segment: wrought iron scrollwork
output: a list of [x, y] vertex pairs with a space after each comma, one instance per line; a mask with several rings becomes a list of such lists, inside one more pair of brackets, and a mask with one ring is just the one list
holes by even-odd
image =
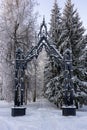
[[27, 65], [28, 61], [29, 62], [35, 57], [37, 58], [39, 54], [42, 50], [43, 46], [45, 47], [46, 51], [48, 54], [50, 56], [54, 58], [54, 60], [62, 66], [64, 70], [64, 104], [67, 105], [73, 105], [73, 91], [72, 74], [72, 54], [70, 49], [68, 49], [64, 52], [64, 56], [61, 55], [54, 45], [53, 43], [52, 45], [52, 40], [50, 44], [49, 39], [49, 38], [47, 30], [47, 27], [45, 23], [45, 19], [43, 19], [43, 21], [41, 25], [39, 35], [38, 33], [39, 39], [38, 44], [34, 47], [24, 56], [23, 52], [19, 47], [16, 51], [16, 57], [15, 64], [16, 62], [15, 71], [15, 106], [19, 106], [23, 105], [23, 101], [24, 87], [24, 70], [26, 69]]
[[64, 67], [65, 65], [64, 70], [64, 104], [67, 106], [73, 105], [73, 99], [74, 97], [73, 92], [73, 88], [72, 75], [73, 70], [72, 69], [72, 51], [70, 49], [66, 49], [64, 53]]
[[23, 95], [24, 91], [23, 93], [24, 87], [24, 59], [23, 50], [22, 52], [21, 48], [18, 48], [16, 51], [15, 67], [15, 99], [14, 103], [16, 103], [13, 105], [18, 106], [24, 105], [23, 104]]

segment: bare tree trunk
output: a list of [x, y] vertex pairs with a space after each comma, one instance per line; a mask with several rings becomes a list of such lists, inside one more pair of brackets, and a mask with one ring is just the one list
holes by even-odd
[[36, 102], [36, 84], [35, 86], [33, 98], [33, 102]]
[[25, 76], [25, 82], [24, 95], [24, 100], [26, 106], [27, 104], [27, 94], [28, 82], [28, 78], [29, 77]]
[[35, 74], [34, 79], [35, 77], [34, 81], [35, 80], [34, 92], [33, 97], [33, 102], [36, 102], [36, 90], [37, 82], [36, 77], [37, 79], [36, 70], [37, 72], [36, 64], [35, 62]]

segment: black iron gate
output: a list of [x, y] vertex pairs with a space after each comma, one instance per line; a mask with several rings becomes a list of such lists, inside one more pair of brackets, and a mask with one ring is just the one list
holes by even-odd
[[15, 93], [14, 104], [14, 108], [12, 108], [12, 116], [13, 116], [25, 115], [25, 108], [21, 107], [23, 106], [24, 84], [24, 80], [25, 70], [27, 66], [27, 63], [33, 59], [35, 57], [37, 58], [39, 54], [42, 50], [43, 46], [44, 46], [46, 51], [50, 57], [53, 57], [55, 61], [59, 64], [61, 64], [62, 69], [64, 69], [64, 88], [63, 86], [64, 94], [63, 96], [64, 100], [64, 105], [66, 105], [62, 108], [63, 110], [63, 115], [75, 115], [75, 107], [73, 107], [73, 100], [74, 98], [73, 93], [74, 89], [73, 91], [72, 73], [73, 72], [72, 67], [72, 51], [70, 47], [66, 49], [63, 56], [59, 53], [59, 52], [55, 47], [53, 43], [53, 41], [49, 41], [49, 36], [47, 31], [47, 27], [45, 23], [45, 20], [43, 19], [42, 25], [41, 25], [39, 34], [38, 35], [38, 44], [34, 47], [25, 55], [24, 55], [22, 50], [21, 48], [17, 48], [16, 52], [15, 67]]

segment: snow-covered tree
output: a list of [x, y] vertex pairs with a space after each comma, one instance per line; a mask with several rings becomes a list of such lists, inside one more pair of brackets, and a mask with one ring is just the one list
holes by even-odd
[[[56, 48], [59, 49], [60, 44], [61, 46], [62, 41], [62, 37], [61, 36], [62, 32], [62, 28], [61, 24], [62, 24], [61, 16], [60, 9], [58, 5], [57, 0], [55, 0], [53, 8], [51, 11], [51, 16], [50, 25], [50, 29], [49, 33], [50, 31], [49, 35], [50, 33], [50, 38], [54, 43]], [[60, 74], [60, 69], [61, 69], [59, 65], [55, 64], [54, 60], [52, 58], [51, 60], [52, 69], [53, 77], [54, 77], [59, 74]]]
[[74, 78], [74, 83], [76, 95], [76, 101], [80, 103], [80, 105], [85, 104], [87, 104], [87, 36], [84, 36], [83, 43], [84, 44], [80, 45], [80, 49], [78, 50], [81, 50], [80, 53], [79, 59], [78, 59], [76, 71], [76, 76]]
[[[73, 68], [73, 78], [75, 94], [76, 98], [75, 99], [76, 106], [78, 101], [80, 104], [82, 101], [81, 97], [84, 97], [84, 92], [86, 95], [86, 77], [86, 59], [83, 58], [83, 60], [80, 58], [85, 57], [86, 57], [86, 51], [83, 50], [86, 50], [86, 45], [87, 41], [85, 36], [84, 38], [84, 34], [85, 30], [83, 26], [78, 13], [77, 10], [74, 9], [74, 4], [72, 4], [71, 0], [67, 0], [63, 13], [62, 20], [62, 25], [60, 21], [60, 25], [61, 26], [57, 26], [57, 30], [60, 27], [60, 29], [59, 38], [56, 34], [58, 33], [54, 33], [58, 31], [54, 31], [56, 26], [54, 26], [55, 25], [52, 21], [56, 18], [52, 17], [56, 15], [52, 15], [51, 23], [51, 31], [52, 29], [51, 38], [53, 35], [53, 42], [54, 41], [61, 39], [63, 40], [59, 41], [58, 42], [59, 43], [57, 47], [62, 54], [67, 48], [71, 48], [72, 52]], [[47, 87], [47, 94], [51, 96], [48, 96], [54, 100], [55, 95], [54, 90], [56, 93], [55, 84], [55, 78], [60, 79], [60, 80], [59, 82], [58, 80], [59, 86], [61, 82], [61, 86], [62, 88], [63, 78], [63, 73], [59, 67], [59, 70], [56, 66], [56, 75], [54, 75], [54, 76], [48, 84]], [[56, 37], [58, 39], [56, 40], [54, 40]], [[51, 91], [51, 86], [53, 86], [52, 89]], [[55, 12], [54, 9], [53, 12]], [[83, 63], [81, 62], [84, 61]], [[57, 87], [58, 89], [58, 84]], [[84, 85], [85, 87], [83, 87]], [[52, 92], [53, 90], [53, 94]], [[79, 95], [80, 93], [80, 97]], [[60, 19], [61, 21], [61, 18]], [[53, 69], [53, 66], [52, 67]], [[59, 72], [61, 73], [58, 73]], [[57, 91], [58, 93], [58, 90]], [[58, 95], [57, 96], [58, 98]]]
[[54, 42], [55, 42], [57, 49], [58, 49], [61, 43], [61, 39], [62, 41], [61, 36], [61, 32], [62, 31], [61, 28], [62, 30], [61, 25], [62, 20], [61, 22], [61, 16], [60, 9], [58, 5], [57, 0], [55, 0], [53, 7], [52, 11], [51, 9], [51, 14], [50, 27], [50, 33], [49, 34], [51, 38], [53, 41]]
[[44, 92], [46, 92], [49, 86], [47, 84], [49, 83], [53, 76], [52, 71], [52, 66], [51, 66], [49, 58], [47, 58], [45, 62], [46, 62], [44, 70]]
[[[75, 91], [77, 87], [79, 89], [80, 86], [79, 85], [81, 81], [81, 79], [80, 81], [78, 77], [79, 65], [78, 67], [79, 62], [79, 58], [81, 54], [83, 46], [84, 46], [84, 35], [83, 37], [85, 30], [83, 26], [82, 27], [82, 23], [81, 21], [78, 13], [77, 10], [74, 10], [74, 4], [72, 4], [71, 0], [67, 0], [67, 4], [66, 2], [65, 7], [63, 14], [62, 21], [62, 27], [63, 31], [62, 36], [63, 41], [60, 47], [60, 50], [63, 55], [64, 50], [69, 46], [68, 42], [69, 44], [70, 42], [70, 46], [72, 50], [73, 67], [74, 82], [74, 85]], [[82, 73], [79, 73], [79, 77], [81, 74]]]
[[[35, 32], [35, 18], [36, 18], [33, 12], [33, 10], [34, 2], [30, 0], [7, 0], [3, 1], [3, 13], [2, 15], [4, 27], [3, 27], [6, 32], [7, 30], [7, 34], [9, 38], [9, 40], [10, 40], [12, 41], [7, 44], [10, 46], [11, 46], [11, 51], [15, 51], [16, 47], [21, 46], [22, 46], [22, 47], [25, 51], [27, 47], [28, 50], [31, 45], [32, 47], [31, 43], [33, 43]], [[9, 45], [10, 44], [12, 45]]]
[[[0, 25], [1, 38], [0, 40], [3, 41], [4, 51], [4, 56], [5, 60], [4, 61], [5, 63], [4, 68], [6, 68], [6, 73], [3, 72], [4, 74], [3, 78], [5, 86], [4, 84], [3, 89], [4, 89], [3, 92], [4, 96], [3, 97], [8, 100], [12, 99], [13, 95], [12, 93], [14, 84], [14, 62], [13, 62], [15, 58], [15, 52], [17, 47], [20, 46], [26, 54], [27, 49], [28, 51], [30, 47], [31, 49], [32, 44], [36, 43], [35, 42], [34, 40], [35, 38], [35, 27], [36, 15], [34, 13], [33, 9], [35, 2], [31, 0], [2, 0], [2, 4], [0, 19], [2, 20], [0, 21], [1, 27]], [[11, 93], [10, 91], [11, 89]], [[3, 67], [3, 64], [2, 65]]]
[[[49, 99], [50, 100], [57, 104], [58, 105], [59, 105], [58, 102], [60, 95], [58, 97], [58, 95], [60, 92], [60, 87], [61, 89], [60, 85], [60, 81], [62, 80], [60, 80], [62, 77], [61, 67], [60, 64], [56, 64], [53, 58], [48, 58], [50, 59], [49, 62], [48, 66], [45, 68], [45, 74], [49, 73], [48, 74], [50, 75], [51, 74], [50, 78], [48, 75], [49, 78], [47, 78], [47, 74], [45, 78], [48, 79], [49, 79], [46, 86], [46, 95]], [[50, 39], [58, 50], [60, 45], [61, 45], [62, 41], [61, 37], [62, 31], [62, 27], [61, 29], [62, 25], [61, 27], [62, 23], [60, 9], [58, 5], [57, 0], [55, 0], [53, 8], [51, 11], [51, 15], [50, 26], [50, 32], [49, 30]], [[50, 68], [50, 73], [48, 68], [48, 67]], [[57, 82], [58, 80], [58, 84]]]
[[63, 31], [62, 35], [63, 41], [62, 45], [60, 47], [61, 52], [66, 48], [63, 48], [67, 46], [66, 45], [65, 43], [67, 39], [69, 39], [71, 44], [73, 56], [74, 61], [75, 59], [78, 55], [77, 49], [77, 45], [82, 42], [83, 38], [84, 30], [85, 32], [83, 25], [82, 27], [82, 23], [77, 12], [77, 10], [74, 10], [74, 4], [72, 4], [71, 0], [67, 0], [67, 3], [65, 4], [65, 8], [63, 12], [62, 23], [62, 27]]

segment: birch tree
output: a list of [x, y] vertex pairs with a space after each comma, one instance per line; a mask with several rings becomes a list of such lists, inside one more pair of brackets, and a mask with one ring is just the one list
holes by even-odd
[[[23, 50], [25, 54], [27, 50], [29, 50], [35, 42], [34, 39], [35, 31], [36, 15], [34, 13], [34, 8], [35, 2], [31, 0], [2, 0], [1, 21], [0, 20], [1, 24], [0, 28], [1, 32], [1, 41], [3, 41], [4, 47], [4, 52], [5, 66], [7, 74], [4, 73], [3, 76], [4, 75], [3, 79], [7, 85], [5, 86], [4, 91], [4, 95], [5, 99], [12, 99], [13, 96], [12, 95], [14, 83], [14, 62], [13, 62], [15, 58], [15, 54], [16, 48], [20, 46]], [[9, 91], [11, 88], [11, 92]], [[9, 76], [8, 74], [9, 72]], [[3, 67], [3, 64], [2, 65]]]

